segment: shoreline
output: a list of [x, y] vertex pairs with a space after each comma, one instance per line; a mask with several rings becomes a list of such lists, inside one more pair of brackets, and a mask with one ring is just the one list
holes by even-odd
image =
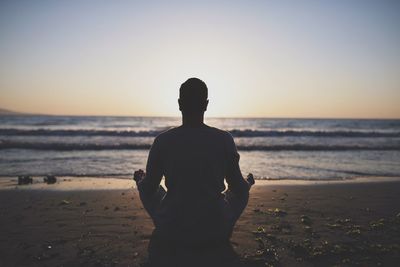
[[[16, 177], [0, 177], [0, 192], [6, 190], [39, 190], [62, 191], [75, 191], [98, 190], [123, 190], [137, 187], [132, 179], [109, 177], [90, 177], [58, 176], [56, 184], [47, 184], [43, 182], [43, 176], [32, 176], [33, 180], [33, 184], [22, 185], [18, 185]], [[358, 177], [340, 180], [309, 180], [287, 179], [272, 180], [262, 179], [256, 179], [255, 186], [298, 186], [321, 185], [329, 185], [377, 183], [400, 182], [400, 177], [392, 177], [373, 176], [369, 177]], [[164, 178], [161, 183], [164, 187]]]

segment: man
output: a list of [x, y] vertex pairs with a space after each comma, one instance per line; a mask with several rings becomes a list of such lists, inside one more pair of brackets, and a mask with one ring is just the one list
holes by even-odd
[[[242, 176], [239, 166], [239, 156], [232, 136], [227, 132], [208, 126], [204, 122], [204, 113], [207, 109], [208, 103], [208, 89], [204, 82], [196, 78], [190, 78], [180, 86], [179, 108], [182, 113], [182, 125], [162, 133], [156, 137], [149, 153], [145, 174], [142, 170], [134, 172], [134, 176], [144, 207], [153, 220], [158, 236], [172, 245], [177, 244], [188, 246], [207, 246], [221, 242], [229, 241], [234, 226], [248, 202], [249, 190], [254, 183], [253, 175], [249, 174], [246, 181]], [[165, 184], [167, 191], [159, 184], [163, 176], [165, 177]], [[229, 189], [225, 191], [224, 178]]]

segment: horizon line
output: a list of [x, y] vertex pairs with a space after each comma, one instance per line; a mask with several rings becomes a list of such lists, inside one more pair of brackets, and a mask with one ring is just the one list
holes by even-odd
[[[100, 114], [96, 115], [80, 114], [55, 114], [37, 113], [31, 112], [17, 111], [10, 109], [0, 107], [0, 117], [3, 116], [46, 116], [85, 117], [125, 117], [148, 118], [180, 118], [181, 115], [174, 116], [168, 115], [114, 115]], [[400, 117], [325, 117], [303, 116], [305, 117], [297, 116], [290, 117], [284, 116], [236, 116], [204, 116], [206, 120], [206, 118], [219, 119], [312, 119], [316, 120], [320, 119], [335, 120], [341, 119], [342, 120], [400, 120]]]
[[[214, 119], [299, 119], [322, 120], [382, 120], [400, 120], [400, 117], [384, 117], [380, 118], [368, 117], [312, 117], [314, 116], [306, 117], [308, 116], [303, 117], [299, 116], [288, 117], [282, 116], [283, 117], [275, 116], [216, 116], [205, 116], [205, 119], [209, 118]], [[0, 116], [45, 116], [76, 117], [120, 117], [143, 118], [180, 118], [180, 115], [176, 116], [166, 115], [107, 115], [101, 114], [103, 115], [71, 114], [56, 114], [34, 113], [29, 113], [2, 109], [11, 112], [2, 114], [0, 112]]]

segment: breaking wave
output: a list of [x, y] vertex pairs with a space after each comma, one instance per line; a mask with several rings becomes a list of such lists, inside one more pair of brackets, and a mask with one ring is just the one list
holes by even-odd
[[[120, 143], [112, 144], [90, 143], [50, 143], [30, 142], [0, 141], [0, 149], [20, 149], [43, 150], [65, 151], [84, 150], [146, 150], [150, 149], [151, 144], [142, 144]], [[378, 150], [387, 151], [400, 150], [400, 145], [394, 145], [389, 146], [371, 145], [318, 145], [296, 144], [291, 145], [237, 145], [238, 150], [247, 151], [340, 151], [363, 150]]]
[[[268, 130], [264, 131], [258, 130], [244, 130], [234, 129], [228, 131], [235, 137], [349, 137], [362, 138], [385, 137], [400, 137], [400, 132], [369, 131], [312, 131], [302, 130], [304, 131], [296, 130]], [[7, 136], [105, 136], [128, 137], [154, 137], [164, 131], [156, 130], [143, 131], [115, 130], [85, 130], [61, 129], [57, 130], [53, 129], [26, 129], [4, 128], [0, 130], [0, 135]]]

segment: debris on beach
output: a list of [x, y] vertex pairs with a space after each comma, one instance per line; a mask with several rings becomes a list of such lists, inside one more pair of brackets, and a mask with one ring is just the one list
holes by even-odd
[[58, 256], [60, 254], [56, 253], [49, 254], [45, 252], [41, 253], [41, 254], [36, 256], [35, 258], [39, 261], [42, 261], [51, 259]]
[[251, 232], [256, 236], [255, 240], [258, 241], [259, 238], [264, 238], [268, 240], [269, 241], [276, 241], [277, 239], [277, 237], [271, 234], [266, 232], [265, 228], [261, 226], [259, 226], [256, 231]]
[[61, 205], [69, 205], [71, 202], [67, 200], [63, 200], [58, 204]]
[[329, 223], [325, 225], [331, 229], [341, 229], [342, 227], [342, 225], [338, 224], [334, 223], [336, 224], [331, 224]]
[[255, 238], [258, 244], [258, 248], [255, 252], [254, 254], [246, 255], [244, 256], [245, 261], [251, 263], [262, 264], [262, 266], [275, 266], [279, 265], [280, 257], [278, 253], [278, 249], [275, 244], [276, 240], [268, 238], [264, 239], [260, 237], [259, 238]]
[[369, 224], [369, 225], [371, 229], [371, 230], [382, 229], [385, 225], [385, 220], [386, 219], [382, 218], [377, 221], [371, 221]]
[[312, 233], [313, 232], [312, 227], [311, 227], [307, 225], [303, 227], [304, 231], [307, 233]]
[[33, 179], [29, 176], [28, 175], [24, 176], [18, 176], [18, 185], [22, 185], [31, 184], [33, 183]]
[[354, 228], [346, 232], [347, 235], [355, 237], [360, 235], [361, 233], [360, 229], [358, 228]]
[[273, 230], [281, 232], [283, 234], [287, 235], [292, 233], [292, 229], [291, 225], [288, 222], [284, 221], [280, 221], [280, 222], [271, 226], [271, 230]]
[[253, 234], [259, 235], [260, 234], [265, 234], [266, 232], [264, 227], [260, 226], [259, 226], [256, 231], [253, 231]]
[[335, 222], [339, 224], [344, 224], [352, 222], [351, 221], [351, 219], [347, 218], [345, 219], [337, 219]]
[[268, 209], [269, 212], [273, 214], [272, 215], [280, 217], [288, 215], [286, 214], [288, 213], [284, 210], [277, 208], [273, 209]]
[[306, 225], [310, 225], [312, 224], [312, 220], [306, 215], [303, 215], [299, 218], [301, 218], [301, 222]]
[[[328, 241], [324, 235], [324, 231], [318, 233], [313, 230], [320, 230], [317, 218], [311, 217], [304, 215], [297, 217], [301, 222], [300, 226], [304, 231], [305, 239], [299, 239], [297, 235], [287, 235], [292, 233], [291, 225], [283, 218], [277, 215], [272, 225], [262, 225], [257, 227], [252, 233], [258, 245], [252, 253], [244, 254], [244, 262], [248, 263], [252, 266], [280, 266], [279, 258], [283, 259], [287, 256], [302, 264], [313, 266], [394, 266], [398, 266], [390, 263], [397, 263], [399, 258], [400, 246], [398, 243], [397, 237], [400, 232], [400, 213], [396, 212], [389, 217], [383, 217], [368, 221], [361, 221], [361, 224], [356, 224], [359, 220], [355, 218], [346, 217], [342, 218], [324, 217], [326, 223], [321, 225], [331, 229], [329, 236], [333, 233], [338, 237]], [[260, 210], [260, 214], [265, 213], [271, 215], [280, 214], [281, 209]], [[386, 239], [382, 239], [380, 234], [391, 235]], [[274, 252], [281, 254], [278, 258], [274, 257]]]
[[[349, 228], [347, 229], [354, 228], [352, 225], [349, 226], [350, 222], [351, 223], [351, 219], [347, 218], [345, 219], [337, 219], [333, 222], [335, 223], [327, 223], [326, 226], [331, 229], [342, 229]], [[331, 219], [330, 217], [329, 219]], [[355, 224], [354, 226], [356, 226]]]
[[46, 175], [43, 179], [44, 182], [48, 184], [53, 184], [57, 182], [57, 178], [55, 176], [51, 175]]

